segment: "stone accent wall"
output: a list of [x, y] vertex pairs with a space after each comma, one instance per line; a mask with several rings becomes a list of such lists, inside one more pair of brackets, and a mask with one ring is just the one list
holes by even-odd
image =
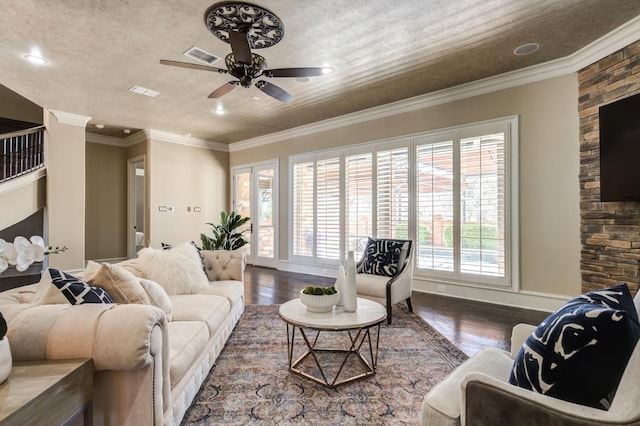
[[[626, 202], [600, 202], [599, 137], [599, 122], [598, 107], [640, 92], [640, 40], [579, 71], [578, 75], [579, 87], [580, 147], [580, 180], [581, 241], [582, 245], [581, 262], [582, 288], [584, 292], [626, 281], [632, 291], [637, 290], [640, 280], [640, 201]], [[640, 158], [638, 165], [640, 170]]]

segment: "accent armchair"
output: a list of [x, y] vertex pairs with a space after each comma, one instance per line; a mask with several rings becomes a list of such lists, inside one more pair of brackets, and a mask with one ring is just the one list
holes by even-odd
[[[496, 348], [485, 348], [469, 359], [452, 372], [448, 378], [434, 387], [424, 398], [421, 413], [421, 426], [465, 426], [499, 424], [524, 426], [529, 425], [571, 426], [640, 425], [640, 382], [637, 377], [640, 366], [640, 342], [636, 345], [628, 362], [608, 411], [569, 402], [512, 385], [508, 382], [514, 359], [523, 343], [536, 327], [528, 324], [518, 324], [513, 329], [510, 353]], [[640, 315], [640, 291], [634, 299], [636, 310]], [[596, 369], [592, 374], [601, 374]]]
[[[413, 311], [411, 300], [413, 267], [414, 263], [413, 242], [409, 240], [385, 239], [370, 239], [362, 257], [356, 264], [356, 291], [358, 296], [375, 301], [386, 307], [388, 324], [392, 323], [392, 306], [404, 300], [406, 301], [409, 311]], [[376, 247], [388, 246], [400, 247], [397, 256], [397, 264], [391, 265], [379, 264], [384, 259], [394, 258], [392, 256], [385, 256], [376, 251]], [[365, 267], [373, 262], [378, 262], [377, 268], [372, 269]], [[389, 275], [381, 275], [384, 271]]]

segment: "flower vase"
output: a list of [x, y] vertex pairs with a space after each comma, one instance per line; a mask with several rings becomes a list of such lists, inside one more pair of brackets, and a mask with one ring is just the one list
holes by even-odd
[[344, 287], [344, 294], [343, 298], [344, 310], [347, 312], [355, 312], [357, 309], [357, 299], [355, 279], [356, 271], [353, 251], [349, 251], [347, 259], [346, 268]]
[[339, 294], [339, 300], [336, 306], [342, 306], [344, 305], [345, 271], [344, 267], [340, 264], [337, 274], [337, 278], [334, 287]]
[[12, 359], [9, 342], [6, 336], [0, 340], [0, 384], [4, 382], [8, 377], [11, 371], [12, 365]]

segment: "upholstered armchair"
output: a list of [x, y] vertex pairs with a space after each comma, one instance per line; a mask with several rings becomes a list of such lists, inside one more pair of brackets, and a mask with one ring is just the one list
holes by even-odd
[[[385, 239], [369, 239], [362, 257], [356, 264], [356, 291], [358, 296], [375, 301], [386, 307], [388, 324], [392, 323], [392, 306], [404, 300], [406, 301], [409, 311], [413, 311], [411, 300], [413, 267], [414, 263], [413, 242], [409, 240]], [[380, 253], [380, 247], [389, 247], [391, 253]], [[384, 264], [385, 260], [390, 264]], [[397, 263], [393, 262], [397, 259]]]

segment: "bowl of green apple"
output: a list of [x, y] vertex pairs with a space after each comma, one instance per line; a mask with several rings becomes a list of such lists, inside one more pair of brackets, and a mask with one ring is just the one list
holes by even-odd
[[332, 311], [333, 307], [340, 301], [340, 293], [333, 287], [307, 286], [300, 293], [301, 302], [307, 307], [307, 311], [312, 312], [317, 312], [319, 313]]

